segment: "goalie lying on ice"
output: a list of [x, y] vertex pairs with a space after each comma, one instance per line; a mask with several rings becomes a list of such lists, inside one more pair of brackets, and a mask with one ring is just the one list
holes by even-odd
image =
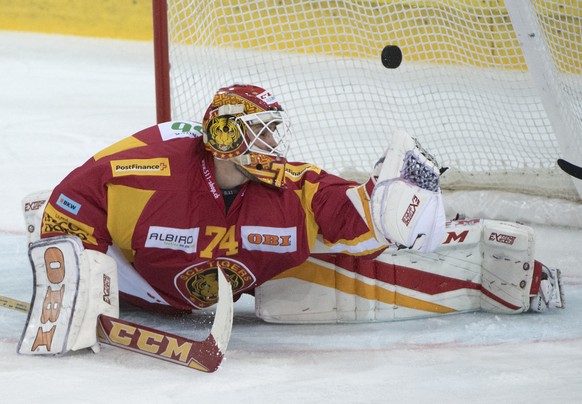
[[[82, 241], [82, 246], [67, 241], [66, 260], [79, 263], [79, 274], [72, 288], [89, 289], [103, 295], [102, 273], [112, 280], [117, 279], [121, 299], [151, 310], [186, 312], [211, 306], [217, 301], [217, 266], [228, 273], [235, 297], [245, 293], [257, 293], [257, 315], [269, 321], [335, 321], [384, 320], [479, 309], [513, 312], [527, 311], [533, 294], [537, 311], [557, 304], [558, 273], [533, 262], [533, 234], [527, 227], [486, 221], [455, 223], [446, 228], [443, 201], [439, 186], [441, 169], [435, 159], [407, 134], [397, 131], [369, 181], [364, 184], [348, 181], [308, 163], [286, 161], [285, 155], [290, 132], [282, 106], [269, 91], [252, 85], [235, 85], [218, 90], [200, 123], [187, 121], [164, 122], [144, 129], [95, 154], [87, 162], [73, 171], [47, 196], [25, 201], [25, 207], [40, 208], [24, 212], [33, 236], [47, 241], [34, 252], [33, 269], [41, 271], [61, 261], [44, 260], [42, 248], [57, 248], [49, 240], [72, 236]], [[95, 342], [85, 330], [102, 309], [115, 312], [115, 306], [95, 304], [86, 299], [74, 309], [88, 311], [71, 316], [77, 341], [63, 345], [75, 349]], [[71, 290], [49, 280], [50, 291]], [[326, 255], [319, 255], [318, 243], [326, 246]], [[34, 324], [27, 327], [34, 334]]]

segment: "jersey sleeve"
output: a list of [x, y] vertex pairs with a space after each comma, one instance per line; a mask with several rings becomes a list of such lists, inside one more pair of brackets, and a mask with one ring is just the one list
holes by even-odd
[[307, 216], [308, 224], [317, 229], [317, 234], [322, 237], [324, 244], [333, 252], [359, 256], [376, 256], [387, 247], [385, 240], [376, 237], [369, 209], [369, 199], [366, 186], [346, 180], [313, 166], [302, 169], [301, 180], [296, 182], [300, 187], [299, 193]]
[[86, 248], [106, 252], [111, 241], [107, 229], [107, 205], [106, 184], [108, 176], [106, 172], [107, 167], [91, 159], [68, 175], [53, 191], [45, 208], [42, 221], [41, 238], [67, 234], [79, 237]]

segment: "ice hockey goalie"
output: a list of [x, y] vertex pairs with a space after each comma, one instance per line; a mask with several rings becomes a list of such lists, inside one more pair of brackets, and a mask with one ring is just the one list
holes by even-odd
[[[558, 270], [551, 269], [534, 260], [535, 240], [533, 231], [529, 226], [492, 220], [456, 220], [445, 224], [444, 206], [439, 184], [442, 169], [433, 157], [422, 148], [417, 141], [404, 133], [396, 133], [383, 157], [376, 166], [368, 182], [341, 188], [346, 206], [351, 202], [369, 230], [365, 234], [375, 247], [388, 247], [374, 260], [369, 253], [348, 249], [341, 240], [331, 243], [313, 230], [309, 243], [310, 258], [298, 266], [287, 270], [292, 264], [270, 273], [276, 264], [263, 259], [261, 270], [270, 274], [247, 290], [254, 290], [257, 316], [269, 322], [294, 323], [381, 321], [424, 317], [480, 310], [502, 313], [520, 313], [564, 306]], [[120, 291], [155, 304], [165, 303], [155, 288], [136, 272], [123, 254], [113, 254], [114, 248], [106, 250], [116, 265], [109, 265], [107, 261], [79, 260], [79, 269], [97, 276], [98, 280], [87, 283], [96, 291], [97, 299], [102, 301], [105, 294], [99, 273], [104, 272], [112, 281], [118, 273]], [[40, 207], [35, 210], [24, 210], [31, 242], [39, 238], [42, 206], [49, 195], [31, 195], [27, 206]], [[173, 304], [190, 309], [190, 302], [182, 290], [174, 286], [176, 277], [168, 272], [167, 280], [174, 298]], [[78, 318], [93, 318], [102, 311], [102, 307], [86, 304]], [[127, 228], [119, 224], [120, 238], [126, 245], [125, 252], [129, 254], [132, 250]], [[47, 262], [39, 253], [34, 265], [35, 271], [46, 272]], [[159, 249], [159, 244], [146, 245], [142, 238], [138, 244], [149, 252]], [[75, 257], [88, 254], [81, 250], [72, 250], [70, 262], [75, 264]], [[76, 346], [92, 346], [94, 339], [82, 338]], [[181, 274], [184, 268], [181, 260], [175, 260], [175, 274]], [[248, 261], [258, 267], [261, 263], [256, 254]], [[35, 327], [29, 327], [30, 341], [36, 340]], [[69, 339], [61, 338], [63, 351], [69, 348]], [[109, 222], [101, 221], [104, 234], [109, 232]], [[107, 281], [108, 301], [113, 283]], [[125, 207], [126, 201], [119, 196], [118, 202]], [[188, 269], [195, 258], [188, 256]], [[196, 256], [203, 264], [208, 257]], [[245, 252], [260, 251], [251, 246]], [[162, 261], [168, 257], [165, 253], [158, 257]], [[81, 275], [77, 284], [84, 285]], [[39, 299], [38, 308], [45, 302]], [[368, 258], [357, 258], [362, 253]], [[240, 251], [233, 248], [232, 255]], [[151, 259], [141, 261], [151, 264]], [[183, 298], [189, 302], [185, 307]]]

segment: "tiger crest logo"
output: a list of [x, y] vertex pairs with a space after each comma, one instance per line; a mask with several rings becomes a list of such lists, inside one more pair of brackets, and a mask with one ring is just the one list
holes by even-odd
[[182, 296], [197, 308], [201, 309], [214, 305], [218, 300], [218, 265], [223, 270], [231, 285], [234, 294], [239, 293], [251, 287], [255, 281], [255, 277], [243, 264], [233, 260], [227, 259], [218, 259], [187, 268], [176, 277], [175, 283]]
[[213, 271], [207, 271], [207, 273], [203, 273], [196, 276], [190, 279], [187, 283], [187, 287], [189, 290], [191, 295], [195, 295], [199, 300], [206, 302], [216, 302], [218, 298], [218, 285], [217, 272]]
[[[232, 153], [238, 151], [238, 150], [243, 142], [243, 137], [238, 125], [235, 120], [234, 116], [227, 115], [214, 118], [210, 121], [207, 131], [209, 136], [208, 143], [212, 149], [216, 151], [215, 155], [220, 155], [220, 153]], [[234, 154], [235, 155], [240, 154], [240, 151]]]

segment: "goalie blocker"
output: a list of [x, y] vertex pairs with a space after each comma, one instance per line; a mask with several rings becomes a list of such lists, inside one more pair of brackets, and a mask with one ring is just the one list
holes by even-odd
[[322, 244], [317, 252], [305, 263], [264, 284], [255, 290], [256, 315], [265, 321], [277, 323], [320, 323], [388, 321], [436, 316], [444, 314], [477, 311], [513, 314], [564, 306], [559, 271], [548, 268], [534, 259], [534, 234], [531, 228], [520, 224], [489, 220], [463, 220], [447, 223], [446, 233], [440, 246], [434, 253], [424, 254], [411, 250], [388, 249], [374, 261], [329, 253]]

